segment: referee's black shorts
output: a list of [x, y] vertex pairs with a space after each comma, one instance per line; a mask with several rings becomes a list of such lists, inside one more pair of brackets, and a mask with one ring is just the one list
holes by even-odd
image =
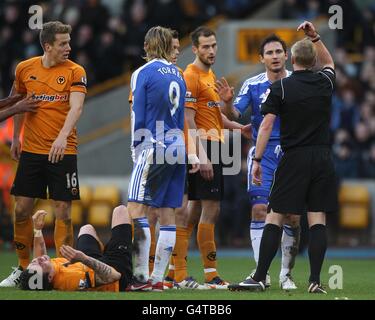
[[268, 212], [272, 210], [277, 213], [289, 214], [302, 214], [306, 212], [322, 212], [329, 213], [337, 210], [337, 182], [331, 152], [328, 146], [307, 146], [305, 147], [299, 147], [286, 151], [281, 160], [275, 173], [274, 180], [269, 199]]
[[199, 171], [193, 174], [188, 174], [188, 200], [215, 200], [219, 201], [222, 200], [224, 192], [223, 187], [224, 187], [223, 176], [223, 165], [221, 159], [221, 143], [215, 141], [207, 140], [207, 145], [206, 152], [208, 157], [212, 163], [214, 175], [213, 180], [208, 181], [204, 179], [201, 175]]
[[104, 248], [104, 252], [101, 251], [99, 242], [92, 236], [88, 234], [82, 234], [77, 240], [77, 249], [89, 256], [103, 262], [112, 267], [117, 271], [121, 273], [120, 283], [120, 291], [124, 291], [131, 281], [133, 273], [132, 272], [132, 232], [130, 224], [119, 224], [111, 230], [111, 238]]

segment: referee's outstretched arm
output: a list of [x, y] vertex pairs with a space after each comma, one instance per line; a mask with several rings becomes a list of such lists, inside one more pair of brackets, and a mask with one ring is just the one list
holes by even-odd
[[321, 40], [320, 36], [317, 32], [314, 25], [310, 22], [309, 21], [305, 21], [301, 24], [300, 24], [296, 31], [298, 31], [302, 29], [307, 37], [312, 41], [315, 45], [317, 56], [317, 64], [319, 67], [319, 69], [323, 69], [327, 67], [334, 69], [334, 62], [328, 50], [324, 44]]

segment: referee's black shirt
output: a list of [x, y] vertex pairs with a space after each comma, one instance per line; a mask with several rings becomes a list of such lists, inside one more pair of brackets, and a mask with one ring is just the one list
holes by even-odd
[[317, 72], [306, 70], [294, 71], [288, 78], [284, 78], [273, 83], [267, 98], [260, 108], [263, 115], [270, 113], [280, 116], [280, 126], [281, 146], [284, 152], [294, 147], [307, 146], [319, 146], [330, 145], [330, 136], [329, 131], [331, 111], [331, 99], [335, 84], [335, 71], [331, 68], [327, 67], [322, 70]]

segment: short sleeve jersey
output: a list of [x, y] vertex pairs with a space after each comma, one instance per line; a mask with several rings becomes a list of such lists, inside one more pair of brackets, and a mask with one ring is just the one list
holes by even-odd
[[84, 290], [93, 291], [104, 291], [119, 292], [119, 282], [117, 281], [113, 283], [99, 286], [95, 288], [95, 273], [92, 269], [81, 263], [70, 264], [68, 260], [64, 258], [53, 258], [51, 262], [55, 271], [55, 274], [52, 281], [54, 289], [62, 291], [80, 291]]
[[[261, 107], [261, 103], [265, 101], [270, 91], [271, 82], [268, 78], [266, 72], [264, 72], [248, 79], [244, 82], [240, 90], [238, 95], [234, 101], [233, 105], [242, 115], [251, 105], [251, 115], [252, 135], [253, 141], [256, 141], [258, 135], [259, 127], [263, 119], [260, 109]], [[269, 141], [270, 144], [280, 144], [280, 122], [279, 118], [276, 118], [271, 134]], [[286, 77], [290, 76], [291, 72], [286, 69]]]
[[[87, 83], [85, 70], [79, 65], [69, 60], [61, 64], [46, 69], [42, 64], [42, 58], [39, 56], [23, 61], [17, 65], [14, 84], [17, 92], [23, 94], [33, 95], [39, 106], [36, 113], [25, 113], [23, 150], [29, 152], [39, 154], [48, 154], [51, 147], [63, 126], [70, 108], [69, 100], [71, 92], [78, 92], [87, 93], [86, 86]], [[65, 154], [77, 154], [77, 137], [76, 128], [74, 128], [68, 137]]]
[[184, 72], [184, 76], [187, 88], [185, 102], [185, 107], [194, 109], [196, 111], [195, 118], [197, 129], [202, 129], [206, 132], [200, 138], [216, 141], [224, 142], [222, 117], [220, 107], [220, 98], [215, 89], [216, 77], [212, 70], [206, 72], [193, 64], [189, 64]]
[[132, 145], [135, 149], [139, 145], [142, 149], [146, 149], [157, 144], [169, 145], [173, 143], [176, 146], [185, 146], [181, 133], [184, 126], [184, 100], [186, 89], [185, 82], [177, 67], [163, 59], [153, 59], [135, 71], [132, 75], [131, 82], [131, 86], [133, 98], [132, 109]]
[[331, 102], [333, 91], [335, 87], [335, 72], [331, 67], [327, 67], [317, 72], [305, 70], [294, 71], [290, 77], [279, 80], [273, 83], [269, 94], [265, 101], [260, 108], [263, 115], [271, 113], [280, 117], [280, 128], [281, 146], [284, 151], [295, 147], [308, 146], [330, 146], [330, 128]]
[[[194, 142], [188, 142], [188, 130], [189, 128], [186, 119], [184, 119], [184, 136], [186, 148], [188, 151], [188, 145], [189, 143], [193, 143], [194, 145]], [[131, 90], [130, 90], [128, 98], [128, 100], [130, 108], [130, 114], [132, 111], [133, 95]], [[176, 66], [181, 75], [183, 76], [183, 71], [180, 67]], [[194, 149], [195, 147], [192, 147], [192, 151]]]

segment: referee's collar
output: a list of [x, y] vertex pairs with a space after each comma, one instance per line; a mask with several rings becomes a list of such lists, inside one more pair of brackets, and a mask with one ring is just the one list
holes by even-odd
[[313, 71], [308, 69], [303, 69], [305, 70], [297, 70], [293, 71], [294, 74], [307, 73], [313, 73]]

